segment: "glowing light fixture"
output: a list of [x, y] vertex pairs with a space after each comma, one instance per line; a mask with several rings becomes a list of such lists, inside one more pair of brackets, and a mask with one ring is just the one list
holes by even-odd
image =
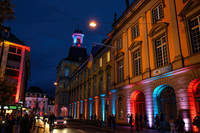
[[95, 21], [91, 21], [89, 25], [91, 26], [89, 27], [95, 28], [96, 26], [96, 22]]
[[57, 85], [57, 82], [54, 82], [54, 85]]

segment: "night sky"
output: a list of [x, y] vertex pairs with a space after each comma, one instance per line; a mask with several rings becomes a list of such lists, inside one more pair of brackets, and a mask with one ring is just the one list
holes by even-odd
[[[11, 32], [21, 40], [23, 40], [25, 44], [29, 46], [31, 50], [30, 52], [31, 60], [30, 59], [31, 67], [31, 73], [27, 88], [31, 86], [35, 86], [39, 87], [44, 91], [50, 96], [54, 97], [55, 93], [55, 87], [53, 84], [57, 78], [57, 71], [56, 69], [61, 59], [67, 57], [69, 49], [73, 42], [72, 35], [79, 25], [79, 29], [83, 31], [84, 35], [84, 39], [83, 44], [87, 47], [88, 55], [92, 47], [92, 42], [101, 43], [102, 39], [107, 38], [108, 33], [112, 30], [111, 26], [114, 18], [114, 12], [118, 13], [116, 14], [118, 19], [126, 8], [126, 0], [56, 0], [13, 0], [13, 2], [16, 6], [14, 9], [15, 19], [10, 22], [5, 22], [4, 25], [5, 26], [11, 27]], [[99, 22], [98, 25], [95, 29], [90, 28], [88, 24], [92, 20]], [[134, 0], [130, 0], [130, 5]]]

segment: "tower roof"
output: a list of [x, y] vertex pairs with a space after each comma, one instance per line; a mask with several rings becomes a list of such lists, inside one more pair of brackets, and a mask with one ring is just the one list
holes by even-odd
[[81, 30], [77, 29], [73, 32], [75, 33], [79, 33], [83, 34], [83, 32]]

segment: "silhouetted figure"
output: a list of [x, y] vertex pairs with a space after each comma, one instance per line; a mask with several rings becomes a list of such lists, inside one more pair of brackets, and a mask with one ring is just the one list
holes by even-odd
[[139, 127], [139, 120], [138, 115], [139, 114], [135, 113], [135, 119], [136, 131], [138, 131]]
[[53, 126], [55, 119], [56, 119], [54, 114], [52, 112], [51, 115], [49, 117], [49, 131], [51, 132], [53, 130]]
[[156, 114], [155, 121], [156, 128], [159, 132], [160, 130], [160, 119], [158, 115], [159, 114]]
[[193, 120], [193, 125], [197, 127], [200, 133], [200, 111], [195, 118]]
[[129, 124], [131, 129], [130, 129], [132, 132], [132, 128], [133, 118], [132, 113], [130, 116], [128, 113], [127, 118], [129, 118]]
[[21, 133], [29, 133], [30, 131], [30, 129], [29, 128], [31, 123], [30, 122], [28, 116], [28, 114], [25, 114], [24, 117], [22, 117], [20, 124], [20, 129]]
[[141, 131], [143, 128], [143, 123], [142, 125], [143, 120], [143, 116], [140, 112], [139, 116], [140, 126]]
[[116, 118], [114, 115], [115, 114], [112, 114], [112, 119], [113, 129], [116, 129], [116, 120], [115, 122]]
[[147, 116], [145, 111], [144, 116], [144, 120], [145, 128], [148, 129], [147, 124], [148, 121]]
[[94, 114], [94, 119], [96, 122], [96, 114]]
[[160, 111], [160, 120], [161, 126], [163, 133], [165, 131], [165, 127], [164, 114], [163, 115], [162, 111]]
[[110, 114], [109, 113], [108, 120], [108, 124], [110, 128], [111, 126], [111, 122], [112, 118]]

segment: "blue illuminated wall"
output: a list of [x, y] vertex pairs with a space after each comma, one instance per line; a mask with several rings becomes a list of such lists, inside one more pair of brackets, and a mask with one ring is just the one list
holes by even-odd
[[167, 87], [170, 85], [164, 84], [162, 85], [161, 85], [155, 88], [155, 89], [153, 93], [153, 101], [154, 115], [154, 119], [156, 116], [156, 114], [159, 114], [159, 109], [158, 106], [159, 108], [158, 103], [158, 99], [157, 101], [158, 97], [160, 97], [161, 92]]
[[102, 97], [102, 120], [105, 121], [105, 97]]
[[83, 114], [83, 99], [81, 102], [81, 114]]
[[74, 104], [74, 119], [76, 119], [76, 101]]
[[90, 106], [90, 114], [89, 118], [91, 119], [92, 111], [92, 98], [89, 98], [90, 102], [89, 100]]
[[69, 111], [69, 115], [73, 115], [71, 113], [71, 105], [70, 103]]

